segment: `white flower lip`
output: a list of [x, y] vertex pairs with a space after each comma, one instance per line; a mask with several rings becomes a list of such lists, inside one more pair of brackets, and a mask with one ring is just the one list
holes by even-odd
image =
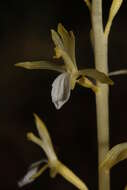
[[18, 186], [21, 187], [22, 187], [34, 181], [35, 180], [31, 177], [37, 173], [39, 165], [38, 166], [30, 168], [29, 169], [26, 175], [18, 182]]
[[63, 72], [65, 73], [60, 74], [54, 81], [52, 85], [52, 89], [51, 93], [52, 101], [54, 104], [57, 110], [58, 109], [59, 109], [69, 100], [70, 96], [70, 90], [71, 92], [70, 83], [70, 76], [67, 72]]

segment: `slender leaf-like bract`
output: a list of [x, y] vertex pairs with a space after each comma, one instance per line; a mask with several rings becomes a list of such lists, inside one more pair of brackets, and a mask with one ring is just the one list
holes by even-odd
[[113, 20], [120, 8], [123, 2], [123, 0], [113, 0], [112, 3], [109, 13], [109, 15], [107, 23], [105, 28], [105, 32], [104, 32], [106, 37], [108, 37], [110, 30]]
[[100, 165], [100, 169], [105, 169], [103, 170], [107, 171], [113, 167], [115, 165], [121, 161], [125, 159], [127, 159], [127, 142], [123, 143], [122, 143], [115, 146], [109, 151]]

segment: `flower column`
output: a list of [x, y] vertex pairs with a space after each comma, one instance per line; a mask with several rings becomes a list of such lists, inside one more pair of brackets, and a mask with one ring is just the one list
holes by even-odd
[[[91, 12], [92, 22], [92, 29], [93, 37], [94, 41], [93, 41], [95, 61], [95, 65], [96, 69], [107, 74], [108, 74], [107, 52], [107, 39], [104, 34], [103, 30], [102, 11], [102, 0], [92, 0], [92, 8]], [[108, 104], [108, 94], [109, 88], [108, 90], [108, 85], [104, 84], [102, 84], [98, 82], [99, 92], [96, 93], [96, 103], [97, 117], [97, 121], [98, 141], [98, 163], [102, 162], [105, 156], [109, 149], [109, 120], [108, 109], [109, 111]], [[102, 190], [109, 190], [110, 188], [110, 180], [109, 173], [104, 173], [103, 169], [102, 171], [99, 171], [99, 189]]]

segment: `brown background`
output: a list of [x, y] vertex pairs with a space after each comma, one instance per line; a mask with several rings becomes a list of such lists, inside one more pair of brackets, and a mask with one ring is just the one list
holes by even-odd
[[[37, 0], [17, 1], [13, 0], [9, 1], [5, 0], [0, 2], [0, 94], [0, 190], [18, 190], [17, 182], [25, 173], [28, 166], [33, 162], [45, 157], [43, 151], [37, 146], [32, 143], [27, 141], [26, 134], [29, 130], [36, 132], [32, 114], [34, 112], [43, 118], [50, 132], [57, 153], [60, 159], [67, 165], [80, 177], [87, 183], [89, 189], [93, 190], [97, 189], [97, 145], [95, 101], [93, 91], [83, 88], [77, 85], [75, 89], [72, 93], [69, 102], [59, 111], [57, 111], [51, 101], [50, 92], [51, 94], [51, 85], [58, 73], [46, 71], [30, 71], [13, 67], [16, 62], [31, 60], [52, 60], [53, 53], [53, 44], [51, 40], [50, 31], [51, 28], [56, 29], [58, 22], [62, 22], [66, 28], [74, 31], [76, 38], [76, 49], [77, 63], [79, 68], [86, 68], [94, 66], [93, 58], [93, 54], [89, 38], [90, 24], [89, 13], [87, 8], [82, 0], [60, 0]], [[119, 143], [127, 141], [127, 76], [118, 76], [113, 78], [115, 85], [111, 87], [110, 96], [110, 137], [111, 147]], [[125, 0], [120, 11], [114, 21], [109, 39], [109, 67], [110, 71], [127, 68], [127, 28], [126, 24], [127, 16], [127, 8]], [[49, 176], [48, 170], [44, 174], [33, 183], [21, 189], [30, 190], [50, 189], [59, 190], [63, 190], [67, 189], [72, 190], [77, 189], [58, 175], [53, 181]], [[122, 190], [127, 182], [127, 161], [123, 161], [112, 169], [111, 175], [112, 183], [112, 190]], [[105, 1], [103, 6], [104, 10], [104, 24], [106, 21], [111, 1]]]

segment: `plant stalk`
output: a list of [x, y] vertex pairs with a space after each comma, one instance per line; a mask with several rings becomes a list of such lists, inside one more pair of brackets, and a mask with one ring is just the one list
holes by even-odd
[[[98, 164], [103, 161], [104, 158], [109, 149], [109, 105], [108, 101], [109, 95], [109, 90], [108, 85], [104, 84], [100, 84], [98, 81], [97, 85], [99, 89], [99, 90], [96, 94], [96, 102], [97, 122], [97, 126], [98, 146]], [[107, 74], [108, 74], [108, 64], [107, 60], [108, 54], [107, 56], [108, 41], [104, 34], [103, 28], [102, 9], [102, 0], [92, 0], [92, 10], [91, 14], [92, 24], [93, 41], [93, 45], [95, 60], [95, 65], [96, 69]], [[110, 174], [105, 172], [101, 170], [99, 170], [99, 190], [110, 190]]]

